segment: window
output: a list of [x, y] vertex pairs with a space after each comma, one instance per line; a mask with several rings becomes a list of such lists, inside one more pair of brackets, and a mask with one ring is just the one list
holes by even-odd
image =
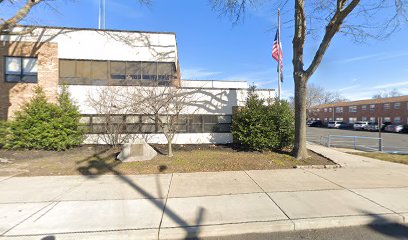
[[342, 113], [343, 111], [343, 107], [336, 107], [336, 113]]
[[370, 107], [370, 111], [374, 111], [375, 109], [375, 104], [371, 104]]
[[324, 108], [324, 112], [327, 112], [327, 108]]
[[349, 119], [349, 123], [353, 123], [357, 121], [357, 118], [355, 117], [350, 117]]
[[343, 121], [343, 118], [336, 118], [336, 121]]
[[324, 122], [327, 122], [328, 120], [328, 118], [324, 118]]
[[357, 112], [357, 106], [350, 106], [349, 108], [349, 112]]
[[390, 105], [391, 104], [388, 103], [384, 104], [384, 109], [386, 109], [386, 110], [390, 109]]
[[101, 83], [101, 84], [106, 85], [108, 80], [115, 80], [109, 82], [113, 85], [155, 85], [166, 86], [170, 84], [170, 81], [174, 79], [176, 75], [176, 68], [174, 62], [151, 62], [129, 61], [112, 61], [90, 60], [80, 60], [60, 59], [59, 63], [60, 83], [65, 84], [93, 85]]
[[329, 112], [332, 112], [332, 108], [329, 108]]
[[362, 105], [361, 107], [363, 111], [367, 110], [367, 105]]
[[400, 123], [401, 121], [400, 117], [394, 117], [394, 123]]
[[27, 57], [5, 57], [5, 82], [16, 82], [33, 83], [37, 83], [37, 58]]
[[376, 123], [376, 118], [374, 117], [370, 117], [370, 122], [374, 123], [375, 121]]
[[400, 109], [400, 107], [401, 103], [394, 103], [394, 109]]
[[362, 117], [361, 120], [363, 121], [367, 121], [367, 117]]
[[384, 117], [384, 122], [391, 122], [391, 118], [389, 117]]
[[330, 118], [329, 117], [329, 121], [332, 121], [334, 119]]

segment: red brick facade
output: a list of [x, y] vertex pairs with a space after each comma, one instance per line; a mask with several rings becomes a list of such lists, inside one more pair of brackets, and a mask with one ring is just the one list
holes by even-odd
[[381, 117], [383, 122], [389, 121], [395, 123], [408, 124], [408, 96], [397, 97], [380, 99], [372, 99], [348, 102], [337, 103], [320, 105], [308, 110], [309, 119], [314, 119], [326, 122], [333, 120], [343, 121], [349, 123], [357, 121], [372, 121], [377, 122], [379, 117]]
[[[31, 99], [33, 95], [33, 90], [35, 86], [40, 85], [44, 90], [47, 96], [51, 101], [55, 101], [57, 97], [58, 87], [58, 49], [56, 43], [48, 43], [44, 42], [40, 43], [28, 42], [4, 42], [0, 41], [0, 116], [0, 120], [12, 119], [15, 112], [21, 109], [21, 107]], [[4, 56], [29, 57], [36, 57], [37, 59], [38, 83], [10, 83], [5, 81], [4, 68]]]

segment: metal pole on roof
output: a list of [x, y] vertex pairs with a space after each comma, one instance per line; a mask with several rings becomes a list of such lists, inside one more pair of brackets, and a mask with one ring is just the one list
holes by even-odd
[[99, 13], [98, 18], [98, 29], [105, 29], [105, 17], [106, 13], [105, 8], [105, 0], [99, 0], [98, 13]]

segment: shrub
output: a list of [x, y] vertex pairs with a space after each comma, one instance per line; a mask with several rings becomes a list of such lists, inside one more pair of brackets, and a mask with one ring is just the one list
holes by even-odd
[[5, 121], [0, 121], [0, 148], [1, 148], [5, 145], [6, 141], [6, 137], [8, 136], [9, 132], [9, 123]]
[[77, 107], [71, 101], [66, 87], [63, 87], [62, 91], [58, 98], [58, 104], [54, 104], [47, 101], [45, 94], [41, 88], [37, 87], [35, 90], [35, 95], [31, 101], [24, 106], [22, 110], [16, 113], [15, 120], [10, 123], [10, 133], [6, 139], [4, 148], [17, 149], [22, 148], [29, 149], [62, 150], [79, 145], [83, 139], [83, 134], [79, 127], [79, 120], [80, 116]]
[[233, 119], [232, 129], [232, 133], [235, 141], [245, 149], [258, 151], [283, 149], [292, 145], [294, 138], [294, 117], [289, 105], [286, 101], [275, 101], [270, 105], [265, 105], [265, 102], [256, 95], [253, 88], [249, 93], [247, 100], [246, 105], [237, 112]]

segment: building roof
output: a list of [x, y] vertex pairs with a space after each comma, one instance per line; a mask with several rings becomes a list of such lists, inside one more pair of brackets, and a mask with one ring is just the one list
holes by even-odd
[[170, 32], [150, 31], [130, 30], [109, 29], [87, 28], [69, 27], [54, 26], [36, 25], [20, 25], [16, 28], [22, 27], [20, 28], [38, 28], [55, 29], [74, 30], [87, 30], [98, 31], [105, 32], [103, 31], [110, 32], [121, 32], [138, 33], [142, 33], [161, 34], [169, 34], [176, 35], [176, 33], [174, 32]]
[[336, 107], [347, 106], [360, 105], [379, 104], [386, 103], [399, 102], [403, 102], [408, 101], [408, 95], [403, 95], [405, 96], [394, 97], [388, 98], [372, 99], [358, 100], [356, 101], [340, 102], [328, 104], [324, 104], [313, 107], [314, 108]]

